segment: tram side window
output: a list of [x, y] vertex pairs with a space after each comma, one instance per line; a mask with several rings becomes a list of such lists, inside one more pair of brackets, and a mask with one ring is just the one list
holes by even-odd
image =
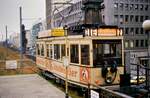
[[53, 58], [53, 48], [52, 44], [50, 44], [49, 49], [50, 53], [49, 51], [49, 57], [52, 58]]
[[64, 44], [62, 44], [61, 47], [61, 58], [65, 56], [66, 54], [66, 50], [64, 49], [66, 49]]
[[37, 46], [37, 55], [40, 55], [40, 48], [38, 43]]
[[46, 47], [47, 53], [47, 57], [49, 57], [49, 45], [47, 43]]
[[81, 64], [88, 65], [89, 65], [90, 62], [89, 57], [89, 45], [81, 45]]
[[59, 44], [55, 44], [54, 47], [54, 59], [56, 59], [56, 60], [60, 59], [60, 45]]
[[70, 47], [71, 59], [71, 63], [79, 63], [79, 45], [71, 45]]
[[41, 56], [44, 56], [44, 45], [42, 43], [41, 50]]

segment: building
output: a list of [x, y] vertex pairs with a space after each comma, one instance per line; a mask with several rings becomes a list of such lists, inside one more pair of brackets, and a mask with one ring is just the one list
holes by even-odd
[[11, 35], [9, 39], [9, 43], [11, 46], [12, 47], [16, 49], [19, 49], [20, 47], [20, 34], [19, 33], [15, 33]]
[[43, 21], [39, 21], [34, 24], [31, 29], [31, 41], [30, 39], [31, 43], [29, 44], [31, 44], [31, 48], [35, 48], [37, 36], [38, 36], [38, 32], [45, 30], [46, 30], [46, 22], [42, 20]]
[[[73, 12], [72, 5], [75, 4], [80, 1], [80, 5], [81, 3], [81, 1], [79, 0], [46, 0], [46, 15], [47, 29], [53, 28], [55, 27], [59, 27], [65, 24], [65, 22], [68, 22], [68, 20], [65, 21], [64, 19], [68, 18], [66, 17], [68, 13], [69, 14], [72, 10]], [[66, 11], [68, 12], [63, 12]], [[80, 10], [79, 8], [78, 10]], [[64, 10], [65, 9], [67, 10]]]
[[[130, 64], [132, 63], [139, 63], [137, 62], [139, 61], [134, 59], [137, 59], [140, 57], [148, 56], [147, 50], [148, 44], [148, 32], [144, 31], [142, 27], [142, 23], [146, 20], [150, 18], [150, 0], [104, 0], [105, 9], [102, 12], [102, 16], [105, 23], [105, 24], [109, 25], [109, 24], [113, 25], [117, 25], [123, 29], [124, 33], [124, 42], [126, 58], [126, 66], [132, 65]], [[140, 61], [146, 63], [148, 62], [146, 61]], [[133, 62], [132, 59], [133, 59], [135, 60]]]
[[[117, 25], [124, 30], [124, 39], [125, 53], [128, 54], [126, 58], [139, 57], [140, 57], [139, 53], [142, 56], [147, 56], [148, 38], [147, 34], [149, 33], [145, 31], [144, 31], [142, 27], [142, 24], [144, 20], [150, 19], [150, 0], [103, 0], [102, 7], [104, 4], [104, 9], [102, 9], [100, 14], [101, 14], [102, 23], [106, 24], [107, 25]], [[48, 4], [46, 4], [46, 8], [47, 9], [46, 16], [48, 17], [53, 14], [49, 12], [53, 12], [54, 16], [50, 19], [54, 21], [47, 21], [47, 26], [49, 30], [50, 28], [50, 26], [48, 25], [52, 24], [54, 28], [55, 27], [60, 27], [65, 25], [72, 26], [82, 24], [84, 23], [85, 17], [86, 17], [83, 9], [85, 5], [84, 4], [85, 1], [91, 1], [89, 0], [70, 0], [70, 5], [66, 7], [57, 7], [57, 12], [53, 11], [53, 9], [51, 9], [51, 11], [48, 11], [48, 9], [50, 10], [50, 3]], [[129, 63], [130, 65], [130, 61], [126, 60], [126, 64]], [[92, 1], [96, 1], [97, 2], [101, 0], [90, 0]], [[47, 1], [46, 3], [49, 1], [50, 2], [50, 0], [46, 0]], [[88, 17], [89, 19], [91, 18], [89, 17]], [[51, 2], [52, 3], [53, 0]]]

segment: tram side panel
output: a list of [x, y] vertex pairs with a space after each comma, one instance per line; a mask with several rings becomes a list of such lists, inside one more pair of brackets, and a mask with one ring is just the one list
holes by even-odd
[[[73, 84], [77, 84], [81, 86], [90, 84], [93, 85], [106, 85], [119, 84], [120, 82], [120, 74], [123, 74], [123, 67], [118, 67], [117, 69], [117, 73], [115, 77], [114, 76], [115, 80], [111, 83], [106, 83], [106, 79], [103, 77], [102, 76], [102, 68], [95, 68], [91, 67], [79, 66], [70, 65], [68, 68], [68, 78]], [[37, 57], [37, 63], [38, 67], [39, 67], [44, 70], [51, 72], [56, 76], [62, 79], [65, 79], [66, 74], [66, 70], [62, 63], [57, 61], [54, 61], [47, 59], [39, 57]], [[110, 69], [109, 67], [108, 70]]]
[[[90, 72], [91, 70], [91, 84], [96, 85], [106, 85], [119, 84], [120, 82], [120, 74], [124, 74], [123, 73], [124, 68], [122, 67], [118, 67], [117, 70], [116, 76], [114, 76], [112, 77], [111, 75], [114, 75], [110, 72], [107, 73], [110, 74], [110, 77], [109, 76], [107, 77], [103, 77], [102, 74], [102, 68], [91, 68]], [[108, 82], [110, 81], [105, 79], [110, 79], [108, 78], [114, 78], [114, 81], [110, 82], [112, 81]], [[108, 68], [108, 72], [110, 69], [111, 68]]]

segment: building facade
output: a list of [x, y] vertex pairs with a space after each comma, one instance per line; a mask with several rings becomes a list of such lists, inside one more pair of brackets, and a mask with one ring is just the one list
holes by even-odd
[[9, 39], [9, 43], [12, 45], [10, 46], [16, 49], [19, 49], [20, 47], [20, 34], [19, 33], [15, 33], [11, 35]]
[[[123, 29], [124, 33], [124, 40], [125, 52], [133, 55], [128, 55], [126, 55], [130, 57], [134, 55], [131, 52], [132, 52], [136, 53], [135, 56], [136, 57], [136, 54], [139, 53], [139, 52], [144, 54], [141, 54], [141, 56], [147, 56], [148, 38], [148, 32], [144, 31], [142, 27], [142, 24], [144, 20], [150, 19], [150, 0], [102, 0], [105, 1], [101, 4], [104, 5], [104, 9], [101, 10], [102, 20], [103, 23], [107, 25], [116, 25]], [[87, 0], [71, 0], [70, 3], [72, 3], [71, 5], [63, 8], [59, 7], [58, 8], [57, 12], [54, 13], [53, 17], [53, 21], [51, 21], [51, 24], [53, 24], [53, 27], [60, 27], [65, 25], [72, 26], [80, 24], [83, 24], [86, 16], [85, 16], [83, 8], [84, 7], [83, 2]], [[46, 16], [48, 17], [50, 11], [48, 12], [46, 12]], [[47, 21], [47, 24], [49, 24], [49, 21]], [[46, 8], [49, 9], [48, 5]], [[50, 0], [45, 0], [48, 1]]]
[[34, 24], [31, 29], [31, 33], [30, 37], [31, 35], [31, 40], [29, 41], [31, 41], [30, 45], [31, 43], [31, 48], [35, 48], [36, 47], [35, 44], [36, 46], [36, 41], [38, 34], [38, 32], [45, 30], [46, 30], [46, 24], [45, 20], [43, 21], [44, 20], [40, 21], [39, 21]]

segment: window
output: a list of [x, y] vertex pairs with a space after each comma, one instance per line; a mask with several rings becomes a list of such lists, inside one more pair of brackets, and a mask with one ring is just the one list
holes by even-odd
[[125, 15], [125, 21], [127, 24], [128, 20], [128, 15]]
[[130, 42], [130, 47], [133, 48], [134, 47], [134, 43], [132, 39]]
[[120, 3], [119, 7], [121, 8], [119, 9], [123, 9], [123, 3]]
[[136, 28], [135, 31], [136, 34], [139, 34], [139, 28]]
[[123, 22], [123, 15], [120, 15], [120, 24], [124, 23]]
[[139, 16], [135, 16], [135, 22], [138, 22], [139, 20]]
[[60, 60], [60, 45], [58, 44], [54, 44], [54, 59], [58, 60], [59, 58]]
[[81, 45], [81, 64], [87, 65], [91, 64], [90, 63], [89, 56], [90, 58], [89, 49], [89, 45]]
[[134, 18], [134, 16], [132, 14], [130, 17], [130, 21], [133, 22]]
[[118, 9], [118, 3], [114, 3], [114, 8]]
[[125, 41], [125, 48], [128, 48], [129, 46], [129, 41], [127, 41], [129, 40]]
[[128, 10], [128, 4], [125, 4], [125, 10]]
[[66, 49], [64, 44], [62, 44], [61, 47], [61, 57], [67, 56], [66, 55]]
[[139, 47], [139, 40], [136, 40], [136, 47]]
[[148, 11], [148, 5], [145, 5], [145, 11]]
[[143, 47], [144, 45], [144, 40], [141, 40], [140, 46]]
[[49, 57], [49, 45], [48, 44], [46, 45], [47, 57]]
[[145, 47], [148, 47], [148, 40], [145, 40]]
[[131, 35], [135, 34], [134, 33], [134, 28], [131, 28], [130, 31]]
[[138, 4], [135, 4], [135, 10], [138, 10]]
[[71, 45], [70, 48], [71, 62], [72, 63], [79, 63], [79, 45]]
[[144, 31], [142, 27], [141, 30], [141, 34], [144, 34]]
[[117, 23], [118, 23], [118, 15], [115, 15], [114, 18], [114, 22]]
[[140, 10], [142, 11], [144, 6], [143, 5], [142, 3], [140, 6]]
[[130, 10], [134, 9], [133, 8], [133, 4], [130, 4]]
[[140, 16], [140, 22], [143, 22], [144, 21], [144, 17], [142, 16]]
[[129, 30], [129, 28], [125, 28], [125, 34], [128, 34]]
[[52, 44], [50, 44], [49, 49], [50, 53], [49, 57], [52, 58], [53, 58], [53, 48]]
[[44, 45], [42, 43], [41, 48], [41, 56], [44, 56]]

